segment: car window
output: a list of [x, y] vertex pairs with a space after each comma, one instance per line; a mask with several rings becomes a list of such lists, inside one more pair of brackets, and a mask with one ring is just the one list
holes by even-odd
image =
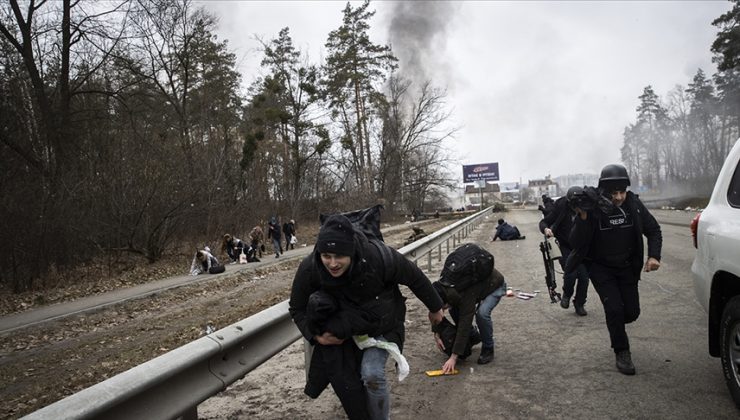
[[731, 206], [736, 208], [740, 208], [740, 163], [736, 167], [729, 186], [727, 198]]

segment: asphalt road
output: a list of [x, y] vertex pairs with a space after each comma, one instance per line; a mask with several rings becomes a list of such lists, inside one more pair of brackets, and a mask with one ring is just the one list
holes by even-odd
[[[502, 216], [518, 226], [527, 240], [507, 242], [488, 242], [497, 214], [468, 238], [483, 245], [495, 255], [497, 268], [503, 273], [509, 286], [529, 292], [540, 291], [537, 297], [527, 301], [505, 297], [493, 313], [496, 345], [494, 363], [483, 366], [475, 364], [480, 347], [475, 347], [470, 359], [457, 366], [462, 372], [454, 376], [429, 378], [422, 372], [441, 367], [446, 357], [435, 349], [424, 309], [407, 289], [408, 303], [407, 339], [404, 352], [411, 366], [411, 374], [402, 383], [392, 379], [392, 419], [504, 418], [509, 419], [737, 419], [739, 414], [727, 392], [718, 360], [708, 356], [706, 338], [706, 316], [694, 297], [690, 268], [694, 253], [688, 227], [693, 213], [655, 211], [663, 230], [663, 257], [660, 271], [644, 274], [640, 286], [642, 316], [628, 328], [637, 375], [625, 377], [616, 370], [601, 305], [593, 288], [589, 288], [588, 316], [581, 317], [550, 302], [546, 292], [537, 224], [541, 216], [538, 211], [511, 211]], [[343, 413], [332, 390], [326, 390], [318, 400], [311, 400], [302, 393], [304, 381], [302, 343], [296, 343], [199, 408], [200, 418], [311, 418], [343, 418]], [[428, 275], [433, 281], [440, 272], [437, 265]]]

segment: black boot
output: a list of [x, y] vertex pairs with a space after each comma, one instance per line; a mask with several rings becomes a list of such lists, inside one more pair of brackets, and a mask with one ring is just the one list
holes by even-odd
[[568, 309], [570, 304], [570, 301], [571, 297], [567, 295], [564, 294], [561, 299], [560, 304], [560, 306], [564, 309]]
[[494, 358], [494, 349], [492, 348], [482, 348], [481, 351], [480, 355], [477, 362], [479, 364], [487, 364], [491, 362]]
[[616, 366], [618, 370], [622, 373], [626, 375], [634, 375], [636, 372], [636, 370], [633, 363], [632, 363], [630, 350], [623, 350], [616, 352]]
[[585, 316], [587, 315], [587, 311], [585, 310], [584, 305], [580, 304], [581, 305], [574, 303], [574, 308], [577, 315], [581, 316]]

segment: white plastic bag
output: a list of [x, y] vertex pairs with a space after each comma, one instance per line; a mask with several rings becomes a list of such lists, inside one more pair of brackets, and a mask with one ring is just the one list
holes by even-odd
[[242, 264], [247, 264], [247, 258], [246, 253], [245, 255], [243, 248], [239, 257], [239, 263]]
[[292, 235], [290, 240], [290, 244], [294, 244], [293, 245], [297, 244], [297, 237], [294, 235]]

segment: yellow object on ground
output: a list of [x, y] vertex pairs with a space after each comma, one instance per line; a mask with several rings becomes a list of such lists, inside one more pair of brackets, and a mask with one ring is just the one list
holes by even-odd
[[[440, 376], [445, 375], [444, 373], [443, 375], [443, 370], [430, 370], [425, 372], [427, 376], [433, 377], [436, 376]], [[446, 375], [455, 375], [459, 373], [459, 370], [456, 369], [451, 372], [446, 374]]]

